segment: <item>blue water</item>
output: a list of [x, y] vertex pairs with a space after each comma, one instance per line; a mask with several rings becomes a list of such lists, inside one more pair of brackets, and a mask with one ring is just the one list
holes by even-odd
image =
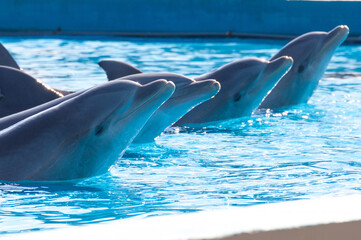
[[[333, 58], [323, 79], [309, 103], [275, 112], [257, 112], [252, 117], [221, 122], [203, 129], [177, 128], [171, 129], [157, 140], [155, 145], [133, 146], [117, 162], [108, 174], [84, 180], [75, 184], [37, 184], [0, 183], [0, 233], [11, 233], [101, 222], [118, 219], [180, 213], [233, 206], [242, 206], [312, 198], [360, 193], [361, 163], [361, 109], [360, 105], [361, 79], [361, 45], [340, 46]], [[246, 57], [258, 57], [267, 59], [277, 52], [286, 42], [282, 41], [195, 39], [160, 39], [72, 37], [64, 38], [40, 38], [1, 37], [0, 41], [8, 48], [25, 71], [54, 87], [69, 90], [80, 90], [106, 81], [105, 73], [95, 64], [100, 60], [110, 58], [125, 61], [146, 72], [175, 72], [192, 77], [202, 74], [231, 61]]]

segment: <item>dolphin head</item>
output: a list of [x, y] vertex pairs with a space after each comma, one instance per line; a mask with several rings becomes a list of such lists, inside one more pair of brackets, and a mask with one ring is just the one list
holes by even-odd
[[307, 102], [312, 95], [325, 71], [330, 60], [334, 52], [341, 43], [347, 38], [349, 31], [348, 27], [345, 25], [341, 25], [328, 32], [312, 32], [299, 36], [290, 42], [273, 57], [270, 60], [286, 55], [293, 58], [294, 63], [291, 69], [274, 88], [270, 94], [261, 105], [262, 108], [275, 108], [289, 105], [293, 105]]
[[220, 84], [216, 81], [212, 79], [208, 79], [200, 81], [196, 81], [179, 74], [167, 73], [159, 73], [155, 74], [151, 73], [143, 73], [125, 77], [140, 83], [152, 81], [153, 79], [161, 77], [173, 82], [175, 84], [176, 88], [172, 96], [153, 114], [144, 127], [134, 140], [134, 143], [144, 143], [151, 142], [163, 132], [168, 127], [169, 127], [189, 111], [196, 106], [211, 98], [217, 94], [220, 88]]
[[198, 106], [178, 122], [177, 125], [183, 125], [186, 123], [200, 123], [224, 120], [232, 118], [237, 118], [251, 115], [252, 111], [256, 109], [267, 94], [278, 81], [287, 71], [292, 65], [292, 59], [289, 57], [282, 57], [273, 61], [268, 61], [260, 59], [254, 58], [239, 60], [226, 65], [210, 73], [199, 77], [198, 79], [211, 77], [219, 81], [222, 87], [216, 97]]
[[294, 61], [293, 67], [288, 74], [289, 75], [296, 73], [305, 81], [309, 81], [317, 75], [318, 79], [322, 76], [334, 52], [341, 43], [347, 38], [349, 31], [348, 27], [345, 25], [341, 25], [328, 32], [311, 32], [303, 35], [295, 39], [285, 46], [279, 53], [274, 56], [271, 60], [284, 55], [291, 56]]
[[[14, 154], [8, 156], [20, 162], [11, 164], [17, 166], [21, 165], [22, 169], [0, 171], [0, 178], [7, 180], [66, 180], [83, 178], [105, 173], [109, 168], [125, 150], [149, 118], [172, 94], [175, 88], [174, 84], [165, 80], [160, 80], [144, 85], [130, 81], [120, 80], [122, 81], [113, 81], [93, 88], [81, 94], [41, 112], [31, 116], [0, 132], [1, 153], [3, 162], [7, 151], [14, 145], [18, 149], [22, 149], [15, 158]], [[12, 176], [3, 178], [4, 174]]]
[[[93, 106], [103, 107], [104, 113], [98, 114], [91, 110], [86, 114], [82, 114], [83, 120], [80, 120], [79, 123], [90, 121], [88, 125], [90, 126], [88, 133], [90, 137], [90, 142], [93, 150], [90, 152], [89, 156], [84, 159], [89, 159], [92, 157], [94, 165], [90, 165], [92, 169], [98, 173], [106, 172], [116, 159], [119, 152], [123, 153], [143, 127], [154, 112], [171, 96], [175, 89], [174, 83], [163, 80], [159, 80], [143, 85], [138, 84], [131, 81], [119, 80], [121, 81], [112, 81], [110, 86], [106, 86], [107, 89], [111, 87], [111, 91], [115, 91], [115, 94], [109, 95], [108, 93], [100, 98], [98, 97], [93, 99]], [[99, 164], [99, 159], [105, 159], [104, 152], [105, 148], [110, 153], [114, 153], [117, 155], [110, 154], [107, 160]], [[127, 85], [126, 89], [123, 85]], [[93, 120], [89, 118], [94, 117]], [[104, 107], [106, 105], [110, 106]]]

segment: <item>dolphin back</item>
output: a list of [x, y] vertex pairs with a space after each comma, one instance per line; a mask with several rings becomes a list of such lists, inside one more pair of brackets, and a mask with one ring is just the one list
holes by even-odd
[[104, 71], [105, 71], [109, 81], [124, 77], [130, 75], [141, 73], [143, 72], [138, 69], [128, 64], [120, 61], [108, 60], [104, 60], [98, 63], [100, 67], [102, 67]]

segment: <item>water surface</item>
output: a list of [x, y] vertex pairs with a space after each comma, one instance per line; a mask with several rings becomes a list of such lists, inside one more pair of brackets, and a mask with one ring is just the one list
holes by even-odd
[[[100, 222], [118, 219], [188, 212], [232, 206], [242, 206], [311, 198], [328, 195], [332, 196], [360, 193], [361, 163], [360, 157], [361, 121], [360, 93], [361, 89], [361, 45], [340, 46], [333, 58], [320, 85], [309, 103], [275, 112], [257, 112], [251, 117], [217, 123], [202, 129], [180, 128], [171, 129], [157, 140], [155, 145], [133, 146], [120, 158], [108, 174], [84, 180], [78, 183], [43, 184], [39, 183], [0, 183], [0, 233], [10, 233]], [[175, 72], [192, 77], [202, 74], [231, 61], [247, 57], [271, 58], [286, 42], [281, 41], [222, 39], [159, 39], [92, 37], [65, 37], [61, 38], [45, 37], [24, 38], [20, 37], [1, 37], [0, 41], [7, 47], [24, 70], [52, 87], [69, 90], [80, 90], [105, 82], [107, 78], [97, 62], [104, 59], [115, 59], [127, 62], [146, 72]]]

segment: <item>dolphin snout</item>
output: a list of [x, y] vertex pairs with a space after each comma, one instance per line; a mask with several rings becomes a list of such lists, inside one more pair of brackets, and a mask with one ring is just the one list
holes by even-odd
[[172, 97], [173, 102], [176, 101], [180, 104], [180, 98], [182, 103], [192, 102], [196, 101], [198, 105], [199, 103], [209, 99], [216, 95], [219, 91], [221, 86], [219, 82], [213, 79], [206, 79], [208, 80], [195, 81], [188, 85], [189, 86], [184, 87], [177, 92]]
[[166, 80], [157, 80], [150, 83], [144, 85], [140, 85], [133, 97], [128, 100], [132, 103], [127, 110], [120, 118], [116, 120], [116, 124], [121, 121], [125, 122], [124, 118], [134, 123], [133, 125], [138, 125], [140, 130], [152, 114], [166, 101], [171, 97], [175, 89], [174, 83]]
[[175, 89], [175, 85], [173, 82], [162, 79], [160, 79], [147, 84], [146, 84], [141, 87], [143, 88], [137, 91], [139, 91], [138, 95], [141, 94], [143, 98], [147, 98], [149, 95], [149, 98], [151, 98], [156, 95], [160, 93], [162, 93], [168, 95], [172, 95]]
[[347, 25], [339, 25], [327, 33], [327, 41], [330, 43], [328, 44], [336, 45], [333, 47], [336, 47], [340, 45], [347, 37], [349, 33], [349, 29]]
[[281, 76], [287, 72], [292, 66], [293, 65], [293, 61], [292, 57], [288, 56], [283, 56], [269, 62], [268, 66], [266, 68], [265, 73], [274, 74], [280, 74]]
[[162, 102], [166, 101], [169, 97], [171, 97], [175, 89], [175, 86], [173, 82], [162, 79], [160, 79], [147, 84], [143, 85], [138, 89], [136, 94], [134, 98], [135, 104], [140, 106], [141, 105], [152, 100], [153, 99], [157, 98]]
[[214, 94], [215, 94], [220, 90], [221, 86], [219, 82], [213, 79], [207, 79], [209, 80], [196, 81], [196, 83], [197, 87], [201, 89], [205, 89], [205, 90], [213, 93]]
[[338, 34], [344, 35], [349, 33], [349, 29], [347, 25], [340, 25], [336, 27], [327, 33], [329, 34], [327, 35]]
[[220, 90], [221, 86], [219, 82], [213, 79], [206, 79], [208, 80], [196, 81], [195, 85], [197, 85], [194, 87], [198, 88], [197, 90], [200, 96], [200, 99], [202, 99], [202, 101], [208, 100], [210, 98], [214, 97]]
[[274, 87], [277, 83], [291, 68], [293, 64], [293, 60], [292, 57], [287, 56], [283, 56], [270, 61], [269, 62], [263, 72], [257, 85], [252, 91], [262, 88], [263, 89], [269, 89], [266, 91], [268, 91]]

